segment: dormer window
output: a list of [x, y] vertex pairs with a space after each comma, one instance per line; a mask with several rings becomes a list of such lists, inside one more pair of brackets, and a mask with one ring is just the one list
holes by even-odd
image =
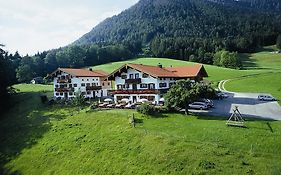
[[121, 75], [122, 80], [123, 79], [127, 79], [127, 75]]
[[142, 77], [144, 78], [148, 78], [149, 75], [145, 73], [143, 73]]
[[134, 74], [130, 74], [129, 77], [130, 79], [134, 79]]
[[139, 73], [135, 74], [135, 79], [138, 79], [139, 78], [139, 74], [137, 74]]

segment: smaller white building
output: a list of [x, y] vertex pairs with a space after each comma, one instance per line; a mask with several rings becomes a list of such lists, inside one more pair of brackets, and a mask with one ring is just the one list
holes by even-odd
[[104, 80], [107, 78], [108, 74], [105, 72], [99, 70], [85, 69], [76, 69], [62, 68], [58, 68], [57, 70], [50, 75], [53, 79], [54, 83], [54, 97], [58, 99], [69, 99], [74, 98], [77, 93], [80, 92], [86, 98], [90, 98], [94, 99], [96, 98], [107, 97], [108, 95], [108, 90], [112, 90], [112, 83], [113, 82]]

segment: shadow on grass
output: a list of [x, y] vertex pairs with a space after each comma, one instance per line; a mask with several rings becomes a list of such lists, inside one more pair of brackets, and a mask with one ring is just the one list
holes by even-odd
[[[44, 116], [44, 112], [45, 112], [49, 109], [41, 103], [40, 97], [40, 93], [32, 92], [28, 93], [20, 93], [16, 94], [11, 97], [11, 101], [13, 102], [13, 107], [4, 113], [0, 119], [0, 159], [0, 174], [22, 174], [18, 171], [13, 171], [4, 166], [21, 154], [22, 150], [30, 148], [37, 143], [40, 138], [42, 138], [43, 134], [50, 130], [51, 126], [50, 120], [50, 116]], [[57, 116], [56, 119], [63, 119], [65, 116]]]

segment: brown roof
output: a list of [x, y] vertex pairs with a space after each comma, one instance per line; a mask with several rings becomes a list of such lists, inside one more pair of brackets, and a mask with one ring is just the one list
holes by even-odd
[[153, 66], [138, 64], [127, 64], [127, 66], [140, 71], [156, 77], [172, 77], [177, 76], [174, 73], [168, 70], [161, 68], [157, 66]]
[[53, 73], [52, 74], [52, 75], [56, 73], [57, 71], [61, 71], [69, 74], [74, 76], [81, 77], [106, 77], [108, 74], [104, 72], [97, 70], [92, 70], [92, 71], [85, 69], [79, 69], [63, 68], [59, 68]]
[[123, 65], [122, 67], [110, 74], [109, 78], [113, 76], [117, 73], [120, 73], [121, 70], [125, 68], [127, 69], [129, 67], [148, 74], [154, 77], [167, 78], [185, 78], [196, 77], [200, 75], [203, 77], [208, 77], [208, 75], [203, 65], [198, 64], [190, 66], [171, 67], [169, 68], [162, 68], [158, 66], [154, 66], [138, 64], [125, 64], [127, 65]]
[[201, 71], [204, 75], [202, 76], [207, 77], [208, 77], [207, 72], [206, 72], [204, 67], [202, 66], [204, 65], [197, 64], [196, 65], [186, 66], [173, 67], [165, 68], [165, 69], [174, 73], [178, 77], [195, 77], [199, 75]]

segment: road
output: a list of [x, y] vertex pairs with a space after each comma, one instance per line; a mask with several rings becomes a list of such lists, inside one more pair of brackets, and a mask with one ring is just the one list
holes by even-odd
[[[256, 93], [241, 93], [229, 92], [225, 90], [224, 85], [228, 80], [225, 80], [220, 82], [219, 86], [219, 90], [220, 90], [226, 93], [229, 97], [225, 99], [221, 100], [215, 100], [214, 102], [215, 108], [213, 108], [207, 111], [201, 111], [191, 110], [191, 112], [198, 113], [215, 116], [222, 116], [229, 117], [233, 112], [233, 110], [237, 105], [239, 110], [243, 117], [253, 118], [268, 119], [277, 120], [281, 121], [281, 108], [277, 101], [269, 101], [271, 102], [265, 101], [260, 101], [257, 99], [260, 94]], [[267, 95], [271, 95], [269, 94], [264, 94]]]

